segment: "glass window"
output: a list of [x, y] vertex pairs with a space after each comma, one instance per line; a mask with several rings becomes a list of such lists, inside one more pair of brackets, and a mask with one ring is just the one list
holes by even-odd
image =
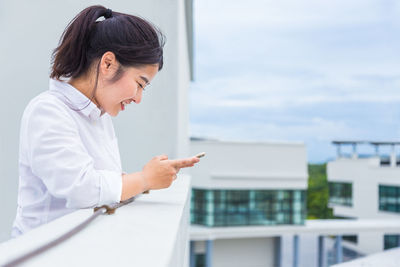
[[397, 247], [399, 247], [400, 236], [398, 235], [385, 235], [384, 238], [384, 250], [389, 249]]
[[352, 206], [352, 184], [350, 183], [334, 182], [329, 182], [329, 203], [347, 206]]
[[205, 254], [195, 254], [195, 267], [204, 267], [206, 266], [205, 261]]
[[356, 244], [358, 243], [358, 236], [356, 235], [350, 235], [346, 236], [347, 235], [343, 236], [343, 240], [345, 240], [353, 243]]
[[265, 225], [288, 224], [304, 224], [306, 213], [305, 190], [213, 190], [193, 189], [192, 195], [191, 212], [191, 220], [192, 224], [199, 224], [209, 226], [228, 226], [251, 225]]
[[379, 185], [379, 210], [393, 212], [400, 213], [400, 187], [396, 186], [389, 186]]

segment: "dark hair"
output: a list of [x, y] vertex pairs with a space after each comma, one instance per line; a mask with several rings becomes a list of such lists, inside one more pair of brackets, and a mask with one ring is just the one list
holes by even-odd
[[[69, 24], [61, 37], [59, 45], [53, 52], [52, 57], [52, 69], [49, 77], [59, 79], [62, 77], [70, 78], [68, 77], [76, 78], [87, 72], [89, 68], [96, 59], [100, 59], [105, 52], [109, 51], [114, 53], [118, 61], [122, 66], [133, 67], [139, 67], [148, 64], [158, 64], [161, 71], [163, 64], [163, 47], [166, 39], [159, 29], [147, 21], [139, 17], [112, 11], [100, 5], [88, 7], [79, 13]], [[101, 16], [105, 19], [100, 21]]]

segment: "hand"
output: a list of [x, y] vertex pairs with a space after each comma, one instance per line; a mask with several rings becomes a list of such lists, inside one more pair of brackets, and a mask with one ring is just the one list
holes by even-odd
[[195, 157], [186, 158], [184, 159], [168, 160], [168, 157], [165, 155], [155, 157], [147, 163], [144, 167], [142, 171], [142, 175], [144, 183], [144, 190], [168, 188], [176, 177], [177, 174], [181, 168], [192, 167], [195, 163], [199, 162], [199, 159]]

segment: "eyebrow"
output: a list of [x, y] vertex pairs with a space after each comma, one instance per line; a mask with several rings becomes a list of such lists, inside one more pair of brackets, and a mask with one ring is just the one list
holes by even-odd
[[146, 84], [149, 84], [149, 82], [147, 78], [143, 76], [140, 76], [140, 78], [144, 81], [145, 81]]

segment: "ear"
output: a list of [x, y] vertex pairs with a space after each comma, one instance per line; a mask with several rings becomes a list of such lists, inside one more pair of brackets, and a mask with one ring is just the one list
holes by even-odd
[[114, 53], [109, 51], [105, 52], [107, 53], [104, 53], [100, 61], [99, 71], [104, 77], [109, 78], [113, 77], [115, 73], [118, 68], [118, 61], [117, 61]]

